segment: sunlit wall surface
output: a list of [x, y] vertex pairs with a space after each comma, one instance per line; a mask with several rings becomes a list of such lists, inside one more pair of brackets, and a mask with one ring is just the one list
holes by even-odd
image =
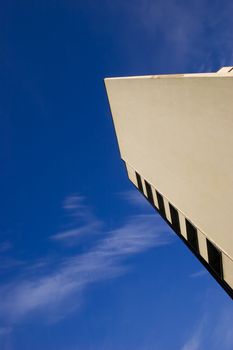
[[129, 178], [134, 184], [158, 211], [184, 242], [202, 262], [229, 294], [233, 297], [233, 241], [232, 220], [233, 198], [233, 67], [225, 67], [216, 73], [197, 74], [159, 75], [119, 78], [106, 78], [105, 82], [122, 159], [125, 163]]

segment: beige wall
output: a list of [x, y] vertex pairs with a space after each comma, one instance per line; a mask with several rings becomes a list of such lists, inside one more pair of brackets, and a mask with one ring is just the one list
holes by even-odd
[[233, 258], [233, 236], [232, 221], [233, 199], [233, 74], [223, 71], [216, 74], [206, 74], [170, 76], [159, 76], [107, 79], [105, 81], [120, 148], [122, 159], [147, 180], [167, 198], [186, 217], [190, 219], [201, 232], [215, 243], [228, 258]]

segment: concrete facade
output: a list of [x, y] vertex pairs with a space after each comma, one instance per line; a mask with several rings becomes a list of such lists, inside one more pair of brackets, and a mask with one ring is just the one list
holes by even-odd
[[125, 162], [129, 178], [159, 212], [170, 225], [228, 292], [232, 297], [233, 281], [233, 237], [231, 217], [233, 206], [233, 67], [224, 67], [216, 73], [142, 76], [143, 77], [107, 78], [105, 82], [119, 146], [121, 157]]

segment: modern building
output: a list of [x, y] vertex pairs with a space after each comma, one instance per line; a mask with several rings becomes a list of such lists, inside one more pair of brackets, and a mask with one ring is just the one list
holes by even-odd
[[233, 298], [233, 67], [224, 67], [216, 73], [194, 74], [159, 75], [117, 78], [106, 78], [105, 82], [122, 159], [125, 163], [129, 179], [158, 211], [166, 221], [227, 292]]

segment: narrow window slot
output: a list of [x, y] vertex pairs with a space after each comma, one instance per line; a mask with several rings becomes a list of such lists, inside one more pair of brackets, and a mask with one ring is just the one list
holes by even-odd
[[187, 240], [193, 249], [198, 253], [199, 253], [199, 246], [198, 241], [197, 230], [186, 218], [185, 220], [186, 224]]
[[223, 278], [222, 259], [221, 251], [215, 247], [215, 245], [211, 243], [207, 238], [207, 247], [209, 264], [210, 266], [219, 277]]
[[144, 182], [145, 180], [145, 184], [147, 195], [147, 197], [150, 203], [154, 206], [154, 202], [152, 190], [151, 186], [145, 179]]
[[170, 212], [171, 216], [172, 226], [174, 230], [177, 234], [181, 234], [180, 227], [179, 216], [178, 212], [174, 207], [174, 206], [169, 203]]
[[138, 189], [139, 189], [142, 194], [143, 192], [143, 187], [141, 177], [137, 172], [135, 172], [137, 181]]
[[162, 195], [157, 191], [156, 192], [158, 203], [159, 209], [162, 216], [166, 218], [166, 216], [164, 202]]

